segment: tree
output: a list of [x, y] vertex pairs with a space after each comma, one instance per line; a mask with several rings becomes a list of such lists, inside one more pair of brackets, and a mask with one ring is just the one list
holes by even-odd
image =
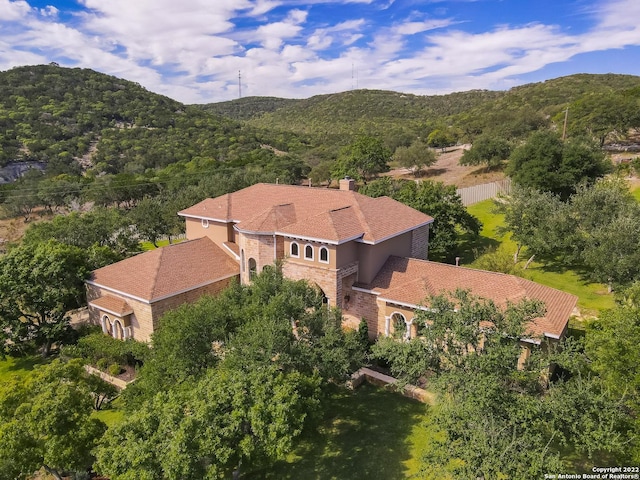
[[[129, 212], [129, 216], [138, 234], [140, 239], [148, 240], [157, 248], [159, 239], [164, 236], [170, 236], [173, 226], [168, 220], [165, 207], [166, 203], [161, 202], [159, 198], [144, 198], [134, 207]], [[177, 216], [175, 213], [171, 216]]]
[[373, 197], [388, 196], [433, 217], [435, 222], [430, 226], [429, 251], [429, 258], [450, 261], [455, 258], [458, 247], [458, 242], [462, 234], [478, 235], [482, 224], [466, 210], [454, 186], [446, 186], [440, 182], [424, 181], [417, 183], [412, 181], [394, 180], [387, 178], [382, 178], [362, 187], [359, 192]]
[[391, 154], [381, 139], [369, 136], [360, 136], [356, 141], [344, 150], [332, 170], [332, 174], [334, 178], [341, 178], [345, 176], [349, 176], [366, 181], [380, 173], [385, 172], [389, 170], [388, 164]]
[[400, 166], [404, 167], [412, 171], [416, 178], [423, 168], [429, 167], [437, 161], [437, 158], [433, 150], [429, 149], [428, 145], [423, 142], [419, 139], [412, 141], [410, 146], [401, 146], [397, 147], [393, 155], [392, 159], [397, 162]]
[[[113, 252], [115, 258], [111, 262], [123, 259], [139, 251], [139, 243], [130, 227], [130, 223], [126, 216], [116, 209], [96, 208], [83, 214], [77, 212], [73, 212], [67, 215], [58, 215], [50, 221], [41, 222], [31, 225], [26, 231], [22, 243], [34, 245], [51, 240], [88, 250], [95, 246], [106, 247]], [[102, 265], [93, 267], [97, 268]]]
[[22, 216], [25, 223], [30, 221], [34, 209], [40, 205], [41, 201], [38, 195], [39, 182], [43, 179], [43, 175], [41, 171], [34, 168], [29, 168], [21, 178], [17, 180], [10, 190], [6, 194], [4, 200], [4, 206], [7, 212], [11, 216]]
[[229, 369], [211, 369], [190, 391], [161, 392], [150, 402], [107, 431], [96, 452], [96, 470], [114, 480], [140, 478], [164, 478], [171, 479], [194, 478], [228, 478], [234, 470], [238, 475], [244, 464], [256, 467], [283, 457], [292, 447], [294, 439], [300, 436], [308, 414], [318, 408], [319, 378], [306, 376], [297, 372], [284, 373], [272, 365], [248, 371]]
[[562, 142], [555, 133], [548, 131], [540, 131], [533, 134], [524, 145], [517, 148], [512, 152], [507, 169], [507, 173], [518, 185], [558, 194], [565, 199], [576, 191], [577, 186], [584, 182], [591, 183], [611, 170], [611, 164], [605, 158], [603, 153], [595, 146], [580, 140], [573, 140]]
[[602, 92], [592, 93], [584, 96], [569, 106], [569, 132], [575, 135], [583, 135], [588, 134], [596, 140], [601, 148], [611, 135], [626, 136], [628, 131], [636, 122], [638, 107], [638, 100], [632, 96], [621, 92]]
[[503, 214], [505, 219], [506, 230], [511, 232], [511, 237], [516, 243], [516, 251], [514, 255], [514, 264], [518, 261], [520, 252], [523, 246], [527, 247], [530, 257], [525, 267], [526, 268], [536, 255], [554, 257], [562, 249], [565, 238], [564, 233], [572, 235], [574, 231], [571, 217], [568, 213], [569, 208], [556, 196], [550, 193], [540, 192], [532, 188], [526, 188], [515, 186], [509, 196], [501, 198], [495, 202], [497, 211]]
[[48, 356], [53, 343], [64, 339], [69, 333], [69, 324], [68, 311], [81, 305], [84, 298], [84, 281], [89, 273], [86, 255], [80, 248], [52, 241], [36, 245], [22, 245], [13, 249], [0, 260], [0, 334], [3, 349], [20, 349], [33, 345], [40, 349], [43, 356]]
[[147, 355], [135, 383], [127, 388], [123, 395], [128, 405], [136, 405], [159, 392], [199, 378], [209, 369], [217, 365], [223, 355], [222, 346], [235, 331], [240, 323], [236, 312], [242, 308], [236, 302], [239, 287], [237, 284], [216, 297], [203, 296], [194, 304], [186, 304], [166, 313], [160, 320], [159, 327], [152, 337], [152, 347]]
[[88, 470], [93, 461], [92, 450], [106, 428], [102, 422], [91, 417], [93, 401], [87, 375], [79, 362], [64, 363], [55, 359], [51, 364], [37, 367], [26, 379], [16, 380], [0, 387], [0, 479], [31, 478], [36, 470], [43, 468], [57, 479], [61, 480], [63, 472], [71, 470], [80, 471]]
[[455, 144], [456, 140], [454, 135], [449, 129], [445, 128], [440, 128], [432, 131], [428, 136], [427, 140], [427, 144], [431, 147], [436, 148], [441, 148], [443, 152], [447, 147]]
[[509, 142], [501, 138], [488, 135], [480, 135], [473, 143], [472, 147], [464, 152], [459, 162], [462, 165], [478, 165], [485, 164], [487, 170], [501, 165], [503, 161], [509, 158], [511, 151], [511, 146]]

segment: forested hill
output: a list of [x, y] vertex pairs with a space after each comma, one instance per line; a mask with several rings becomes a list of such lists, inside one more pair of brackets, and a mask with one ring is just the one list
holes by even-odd
[[141, 172], [194, 158], [246, 162], [245, 156], [250, 152], [261, 153], [260, 143], [269, 143], [267, 138], [258, 138], [251, 128], [193, 107], [186, 106], [172, 99], [148, 91], [138, 84], [87, 69], [65, 68], [53, 64], [19, 67], [0, 73], [0, 166], [15, 160], [45, 161], [49, 174], [71, 173], [76, 174], [83, 170], [91, 170], [97, 173]]
[[202, 106], [205, 110], [245, 121], [248, 125], [314, 136], [319, 142], [328, 141], [342, 142], [356, 133], [381, 134], [389, 146], [405, 143], [407, 137], [426, 136], [432, 130], [443, 126], [456, 127], [468, 141], [479, 133], [488, 130], [497, 130], [505, 136], [516, 137], [538, 128], [569, 106], [595, 96], [600, 98], [607, 95], [633, 91], [640, 88], [640, 76], [609, 74], [602, 75], [578, 74], [512, 88], [507, 91], [493, 91], [479, 90], [435, 96], [420, 96], [387, 91], [367, 90], [354, 90], [335, 94], [315, 96], [305, 100], [292, 100], [252, 97]]

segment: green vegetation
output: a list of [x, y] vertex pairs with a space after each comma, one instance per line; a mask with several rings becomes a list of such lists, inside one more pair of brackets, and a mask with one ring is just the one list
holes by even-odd
[[0, 352], [29, 352], [39, 351], [46, 358], [56, 342], [67, 341], [75, 335], [69, 324], [68, 311], [81, 306], [84, 300], [84, 281], [89, 274], [90, 268], [87, 253], [80, 248], [52, 241], [36, 244], [24, 244], [15, 248], [0, 258], [0, 329]]
[[105, 425], [91, 415], [93, 408], [93, 390], [95, 377], [89, 376], [78, 362], [63, 363], [57, 359], [46, 365], [39, 366], [18, 382], [9, 382], [0, 386], [0, 479], [27, 478], [42, 467], [58, 480], [62, 480], [62, 474], [67, 471], [82, 471], [88, 469], [93, 463], [92, 449], [105, 430]]
[[577, 187], [583, 184], [592, 183], [597, 179], [612, 171], [612, 167], [609, 161], [605, 159], [604, 153], [594, 145], [579, 139], [562, 140], [554, 133], [550, 131], [540, 131], [531, 135], [527, 142], [514, 150], [511, 155], [507, 169], [507, 173], [517, 185], [526, 188], [531, 188], [544, 192], [550, 192], [565, 198], [576, 192]]
[[[606, 454], [614, 463], [628, 461], [639, 451], [633, 436], [635, 417], [626, 407], [637, 408], [635, 401], [610, 390], [604, 378], [589, 370], [590, 362], [580, 345], [571, 340], [564, 341], [561, 346], [539, 337], [542, 346], [529, 345], [530, 355], [525, 361], [518, 339], [524, 338], [528, 322], [544, 313], [543, 302], [524, 300], [499, 308], [492, 302], [459, 290], [429, 297], [429, 310], [419, 310], [412, 320], [419, 330], [417, 336], [401, 343], [389, 336], [380, 339], [372, 348], [373, 356], [388, 363], [392, 372], [402, 381], [414, 382], [420, 378], [429, 378], [430, 385], [441, 393], [439, 405], [428, 419], [426, 427], [432, 431], [432, 438], [425, 450], [420, 473], [427, 478], [539, 478], [549, 471], [564, 471], [578, 469], [560, 454], [564, 450], [592, 460]], [[563, 374], [547, 387], [541, 381], [541, 372], [554, 362]], [[623, 373], [624, 367], [619, 363], [611, 365], [612, 355], [604, 354], [605, 363]], [[613, 343], [616, 336], [607, 331], [602, 337]], [[625, 360], [633, 362], [637, 354], [624, 354]]]
[[353, 392], [336, 388], [332, 391], [317, 429], [302, 437], [294, 451], [284, 460], [278, 462], [272, 467], [248, 475], [247, 479], [343, 479], [364, 480], [374, 478], [381, 480], [391, 480], [407, 478], [418, 473], [421, 453], [431, 434], [423, 425], [429, 409], [425, 405], [385, 390], [364, 384]]
[[0, 384], [7, 384], [13, 377], [22, 378], [27, 375], [33, 370], [34, 366], [43, 364], [48, 362], [50, 359], [44, 359], [40, 356], [15, 357], [7, 356], [0, 360]]
[[[539, 283], [571, 293], [579, 297], [578, 306], [585, 315], [596, 314], [602, 310], [614, 307], [614, 299], [612, 294], [608, 293], [606, 286], [583, 279], [579, 273], [569, 268], [559, 269], [553, 266], [549, 266], [533, 261], [526, 270], [516, 268], [514, 273]], [[504, 215], [497, 212], [494, 200], [487, 200], [468, 207], [469, 213], [475, 216], [483, 225], [478, 242], [473, 242], [472, 245], [480, 247], [474, 252], [482, 254], [483, 249], [496, 249], [506, 253], [505, 257], [512, 263], [513, 256], [517, 249], [516, 243], [511, 239], [511, 235], [505, 231]], [[463, 264], [471, 262], [470, 267], [476, 267], [482, 260], [482, 256], [472, 262], [474, 255], [473, 247], [468, 244], [462, 256]], [[525, 263], [519, 262], [520, 267]]]

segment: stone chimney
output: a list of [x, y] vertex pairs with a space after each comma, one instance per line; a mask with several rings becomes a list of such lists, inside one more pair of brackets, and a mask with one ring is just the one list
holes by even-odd
[[355, 180], [347, 176], [345, 178], [340, 180], [339, 183], [339, 190], [355, 191]]

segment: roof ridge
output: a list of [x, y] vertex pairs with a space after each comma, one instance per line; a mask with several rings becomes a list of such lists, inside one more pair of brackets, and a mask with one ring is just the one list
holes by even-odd
[[161, 268], [163, 262], [163, 258], [165, 254], [165, 248], [167, 247], [164, 247], [157, 249], [159, 252], [158, 258], [155, 266], [152, 278], [153, 278], [149, 294], [150, 298], [155, 298], [156, 287], [157, 287], [159, 276], [158, 274]]

